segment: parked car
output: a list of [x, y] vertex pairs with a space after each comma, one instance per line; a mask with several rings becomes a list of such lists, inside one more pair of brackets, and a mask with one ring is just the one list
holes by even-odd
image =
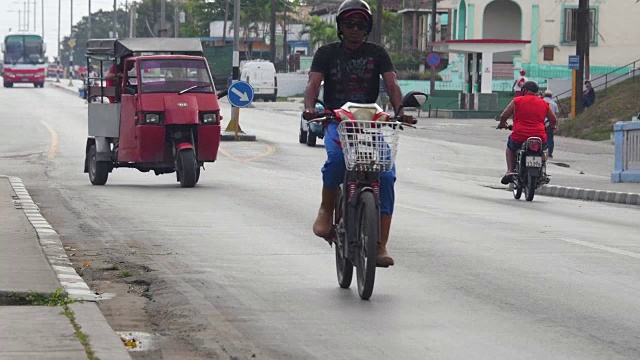
[[277, 101], [277, 79], [275, 67], [273, 63], [268, 61], [254, 60], [246, 61], [241, 64], [240, 76], [240, 80], [248, 83], [253, 87], [254, 93], [254, 100], [261, 99], [265, 101]]

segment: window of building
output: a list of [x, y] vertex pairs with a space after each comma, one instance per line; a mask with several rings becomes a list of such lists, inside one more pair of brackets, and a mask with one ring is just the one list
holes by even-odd
[[449, 40], [448, 27], [448, 25], [441, 25], [440, 28], [440, 41], [442, 41]]
[[[562, 40], [569, 43], [575, 43], [577, 38], [578, 8], [564, 8], [564, 36]], [[589, 21], [588, 25], [589, 33], [589, 37], [590, 43], [595, 44], [596, 24], [596, 9], [592, 7], [589, 11]]]
[[543, 60], [546, 61], [553, 61], [554, 59], [554, 53], [555, 47], [553, 46], [544, 46], [543, 49]]

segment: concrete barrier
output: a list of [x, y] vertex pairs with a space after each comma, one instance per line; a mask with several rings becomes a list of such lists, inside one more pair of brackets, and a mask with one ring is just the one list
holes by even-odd
[[624, 182], [640, 183], [640, 121], [627, 121], [625, 122], [617, 122], [614, 126], [615, 152], [614, 169], [611, 175], [611, 181], [615, 183]]

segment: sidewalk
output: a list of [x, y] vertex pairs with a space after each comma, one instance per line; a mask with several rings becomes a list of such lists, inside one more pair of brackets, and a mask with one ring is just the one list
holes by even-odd
[[[108, 324], [95, 302], [99, 300], [73, 268], [64, 250], [57, 233], [42, 216], [19, 178], [0, 176], [0, 345], [0, 359], [89, 359], [90, 355], [100, 359], [131, 359], [120, 339]], [[81, 299], [86, 301], [74, 301], [70, 299]]]

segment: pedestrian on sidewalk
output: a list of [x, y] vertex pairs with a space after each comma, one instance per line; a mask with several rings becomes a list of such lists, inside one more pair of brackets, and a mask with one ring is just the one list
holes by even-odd
[[[554, 133], [557, 129], [557, 126], [551, 126], [548, 116], [545, 120], [545, 125], [547, 137], [548, 155], [549, 158], [553, 158], [554, 142]], [[549, 89], [545, 90], [543, 98], [549, 105], [556, 118], [559, 116], [559, 109], [557, 103], [553, 99], [553, 92]]]
[[516, 97], [523, 96], [522, 89], [523, 86], [528, 80], [525, 75], [526, 75], [526, 71], [521, 69], [520, 73], [520, 77], [515, 80], [512, 86], [512, 94]]

